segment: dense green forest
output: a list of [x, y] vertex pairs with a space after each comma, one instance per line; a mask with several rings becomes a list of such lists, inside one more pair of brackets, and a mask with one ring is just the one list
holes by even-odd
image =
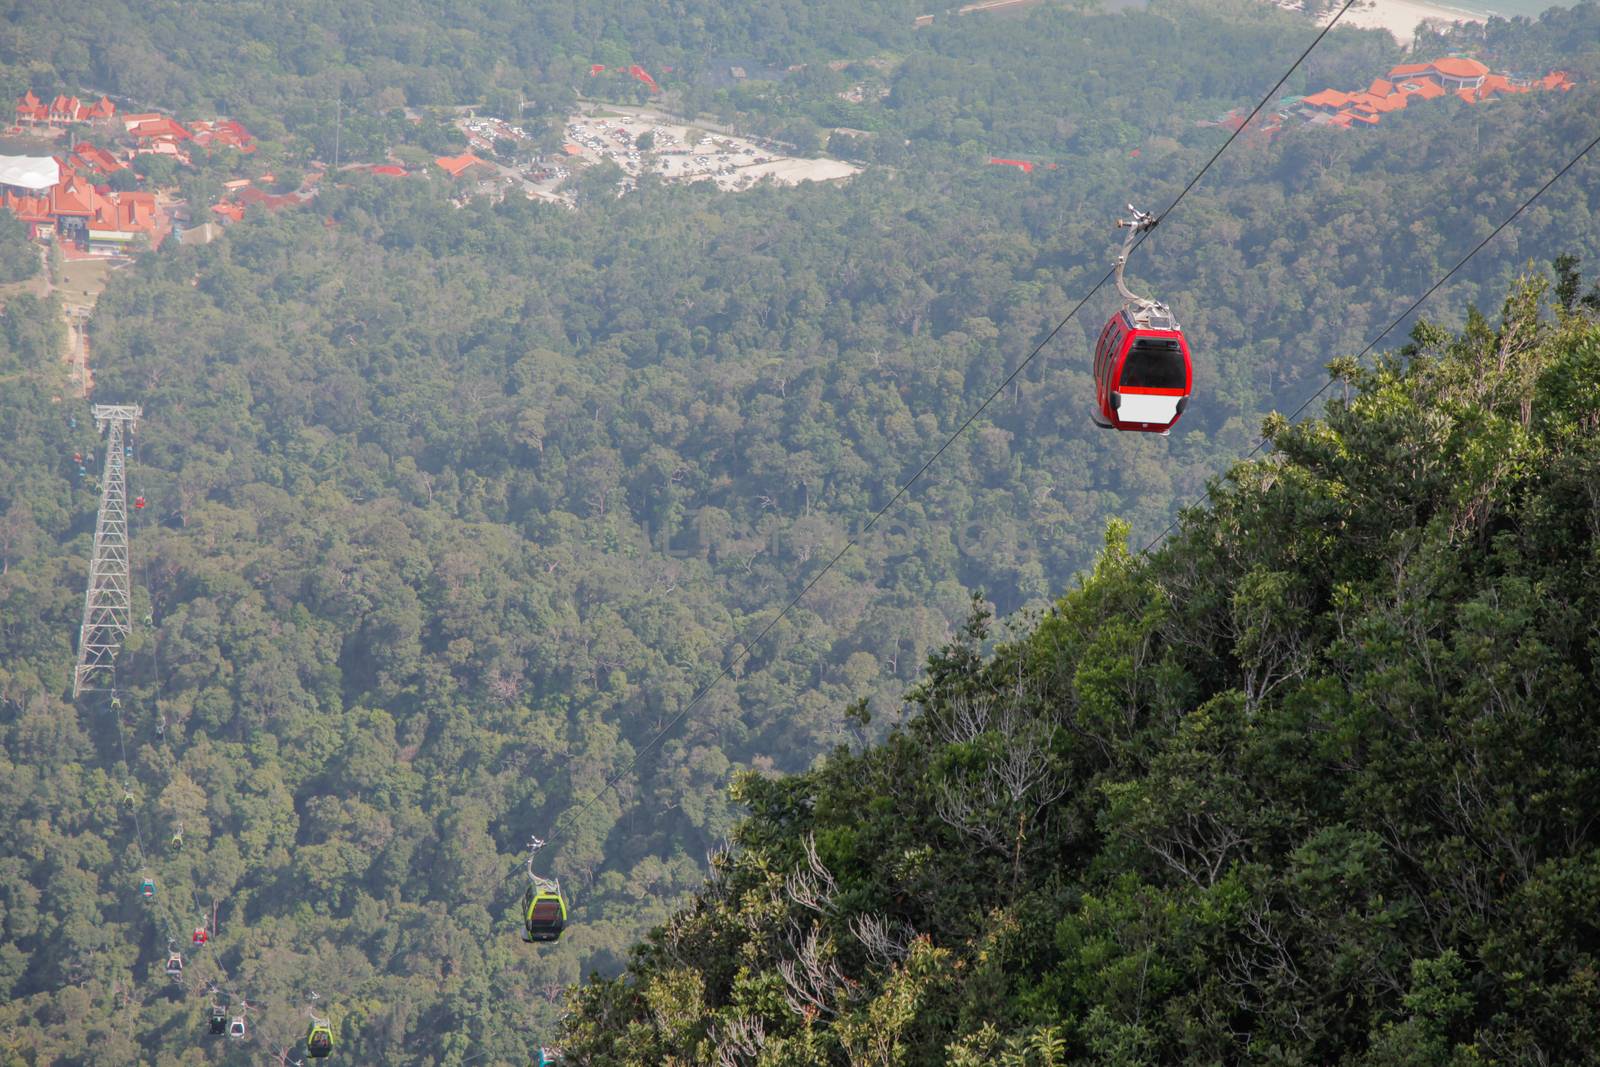
[[[142, 403], [130, 487], [150, 501], [133, 528], [137, 622], [119, 666], [121, 707], [65, 701], [96, 497], [70, 457], [99, 448], [86, 409], [60, 396], [60, 309], [24, 296], [7, 300], [0, 327], [0, 752], [7, 782], [0, 852], [0, 1048], [14, 1062], [253, 1062], [294, 1042], [312, 989], [330, 1006], [348, 1063], [511, 1063], [556, 1031], [564, 990], [589, 973], [610, 975], [703, 884], [707, 853], [736, 839], [732, 861], [784, 870], [800, 838], [771, 829], [777, 788], [804, 793], [924, 737], [941, 677], [992, 677], [972, 642], [945, 649], [980, 589], [997, 612], [1046, 611], [1087, 567], [1147, 591], [1156, 572], [1102, 553], [1107, 523], [1122, 520], [1141, 545], [1253, 444], [1263, 417], [1304, 397], [1594, 134], [1600, 5], [1497, 29], [1494, 44], [1526, 66], [1563, 65], [1584, 79], [1574, 93], [1413, 109], [1361, 133], [1302, 129], [1238, 142], [1129, 270], [1173, 305], [1195, 347], [1200, 396], [1170, 440], [1112, 436], [1089, 426], [1088, 340], [1113, 303], [1093, 301], [919, 486], [694, 713], [629, 765], [1102, 274], [1125, 200], [1162, 206], [1224, 138], [1201, 120], [1254, 100], [1310, 38], [1305, 21], [1252, 4], [1167, 4], [1120, 15], [1049, 6], [1019, 17], [953, 20], [913, 34], [901, 4], [803, 5], [779, 19], [738, 4], [660, 5], [536, 5], [209, 7], [203, 18], [145, 4], [9, 8], [0, 24], [0, 72], [18, 87], [103, 86], [173, 107], [237, 109], [288, 157], [326, 142], [329, 87], [344, 84], [374, 145], [409, 124], [388, 109], [507, 91], [559, 102], [607, 46], [664, 66], [745, 54], [810, 66], [791, 77], [726, 89], [685, 80], [678, 101], [772, 126], [850, 121], [868, 170], [845, 185], [724, 194], [648, 181], [620, 200], [604, 177], [580, 183], [578, 212], [521, 202], [457, 204], [444, 181], [329, 181], [311, 210], [250, 218], [207, 247], [167, 247], [114, 276], [91, 325], [98, 400]], [[1494, 306], [1521, 269], [1569, 250], [1600, 263], [1596, 176], [1578, 168], [1441, 293], [1429, 313], [1457, 326], [1469, 305]], [[947, 856], [906, 854], [916, 880], [1004, 869], [1005, 900], [967, 895], [918, 926], [956, 966], [990, 910], [1055, 892], [1112, 895], [1077, 867], [1040, 889], [1045, 842], [1029, 828], [1024, 852], [964, 842]], [[541, 859], [564, 880], [575, 920], [560, 944], [529, 949], [515, 938], [522, 844], [626, 770]], [[1400, 54], [1382, 34], [1337, 32], [1298, 76], [1314, 87], [1363, 83]], [[639, 991], [680, 992], [647, 970], [587, 997], [572, 1030], [580, 1046], [606, 1011], [620, 1029], [643, 1018]], [[682, 1051], [737, 1022], [695, 957], [702, 1001], [650, 1040]], [[206, 981], [250, 997], [255, 1038], [242, 1047], [201, 1037]], [[1020, 991], [996, 1043], [1092, 1004], [1085, 993]], [[216, 902], [221, 926], [179, 990], [160, 974], [166, 948]], [[879, 103], [837, 115], [839, 80], [872, 77], [891, 90]], [[1175, 674], [1159, 720], [1225, 677]], [[802, 1042], [776, 985], [759, 1011], [775, 1038]], [[1030, 176], [983, 165], [998, 150], [1059, 162]], [[1309, 525], [1250, 531], [1281, 549], [1334, 532]], [[1114, 837], [1075, 821], [1074, 865]], [[1089, 780], [1074, 779], [1070, 820], [1097, 816]], [[1136, 783], [1133, 748], [1093, 775]], [[959, 1034], [919, 1016], [917, 1050]], [[928, 773], [959, 784], [959, 758], [940, 750]], [[1192, 556], [1219, 597], [1234, 572]], [[830, 71], [818, 58], [875, 59], [893, 63]], [[162, 884], [155, 904], [136, 897], [144, 869]], [[1095, 859], [1129, 878], [1137, 857]], [[951, 833], [938, 819], [896, 833]], [[996, 954], [998, 991], [1016, 958]], [[1144, 745], [1162, 728], [1134, 715]]]
[[751, 810], [693, 904], [651, 935], [624, 977], [589, 983], [566, 1030], [574, 1062], [616, 1064], [1131, 1064], [1238, 1062], [1401, 1065], [1595, 1062], [1599, 782], [1591, 756], [1600, 740], [1600, 446], [1600, 320], [1580, 305], [1541, 307], [1544, 282], [1528, 279], [1513, 291], [1498, 322], [1474, 315], [1458, 336], [1423, 322], [1404, 351], [1369, 370], [1343, 367], [1344, 389], [1320, 419], [1270, 422], [1271, 455], [1236, 466], [1161, 550], [1130, 554], [1125, 524], [1112, 523], [1097, 566], [1028, 633], [982, 655], [989, 619], [980, 607], [910, 695], [915, 711], [883, 744], [788, 778], [743, 774], [732, 791]]

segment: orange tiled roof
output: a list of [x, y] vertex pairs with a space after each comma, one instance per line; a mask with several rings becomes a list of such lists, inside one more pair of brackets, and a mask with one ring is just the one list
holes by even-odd
[[1368, 93], [1380, 97], [1387, 96], [1394, 91], [1394, 87], [1392, 83], [1382, 78], [1375, 78], [1367, 90]]
[[126, 167], [107, 151], [87, 142], [80, 142], [73, 152], [87, 165], [104, 174], [108, 175]]
[[23, 222], [36, 223], [49, 222], [51, 218], [49, 200], [48, 196], [20, 196], [7, 192], [3, 199], [4, 206], [11, 211]]
[[223, 202], [212, 206], [210, 210], [222, 217], [234, 222], [242, 221], [244, 214], [244, 209], [241, 205]]
[[48, 119], [48, 109], [31, 90], [28, 90], [16, 106], [15, 110], [19, 118], [31, 119], [37, 121], [42, 121]]
[[1479, 78], [1489, 73], [1489, 68], [1479, 61], [1461, 57], [1449, 57], [1433, 61], [1430, 65], [1437, 72], [1448, 77], [1464, 79]]
[[1339, 108], [1345, 106], [1351, 98], [1350, 94], [1329, 88], [1308, 96], [1304, 98], [1303, 103], [1314, 106], [1323, 107]]
[[51, 215], [60, 216], [87, 217], [93, 214], [96, 199], [98, 195], [89, 184], [81, 179], [75, 173], [68, 172], [62, 181], [49, 190]]
[[1454, 94], [1468, 103], [1476, 103], [1478, 99], [1475, 89], [1464, 88], [1456, 90]]
[[129, 131], [138, 139], [152, 139], [191, 140], [193, 135], [184, 127], [171, 118], [164, 116], [158, 116], [154, 118], [142, 120], [129, 127]]
[[1415, 84], [1416, 86], [1412, 93], [1426, 100], [1436, 99], [1445, 95], [1445, 90], [1435, 82], [1430, 80], [1425, 80]]
[[1431, 64], [1423, 63], [1400, 64], [1391, 69], [1388, 76], [1389, 80], [1398, 80], [1417, 75], [1431, 73]]
[[470, 168], [475, 165], [483, 164], [484, 161], [471, 152], [465, 152], [458, 156], [452, 157], [437, 157], [435, 163], [454, 177], [459, 177]]

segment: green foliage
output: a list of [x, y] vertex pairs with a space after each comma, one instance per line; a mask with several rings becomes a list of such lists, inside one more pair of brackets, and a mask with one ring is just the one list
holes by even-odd
[[[249, 993], [265, 1044], [300, 1036], [307, 987], [334, 1001], [342, 1056], [372, 1064], [522, 1062], [582, 978], [616, 973], [653, 926], [633, 975], [584, 985], [571, 1030], [597, 1062], [696, 1062], [759, 1044], [742, 1062], [1137, 1062], [1385, 1055], [1580, 1058], [1589, 1039], [1590, 863], [1550, 848], [1585, 787], [1537, 777], [1563, 753], [1528, 753], [1528, 721], [1437, 706], [1435, 675], [1493, 708], [1549, 686], [1558, 715], [1582, 704], [1578, 622], [1546, 619], [1547, 604], [1582, 602], [1586, 533], [1587, 466], [1541, 497], [1555, 454], [1587, 464], [1600, 364], [1580, 294], [1554, 338], [1519, 295], [1508, 333], [1477, 316], [1459, 343], [1440, 325], [1413, 334], [1418, 377], [1342, 366], [1336, 431], [1270, 427], [1286, 461], [1240, 468], [1159, 567], [1130, 554], [1251, 441], [1268, 410], [1297, 401], [1560, 162], [1593, 115], [1592, 95], [1515, 98], [1474, 112], [1468, 139], [1456, 108], [1391, 116], [1371, 136], [1300, 130], [1229, 153], [1133, 271], [1177, 306], [1200, 359], [1201, 395], [1170, 441], [1111, 437], [1089, 427], [1083, 350], [1111, 303], [1088, 306], [902, 502], [654, 749], [643, 748], [903, 482], [1104, 270], [1121, 202], [1161, 203], [1223, 136], [1194, 124], [1253, 97], [1307, 37], [1303, 20], [1254, 6], [1169, 3], [1115, 16], [1059, 5], [914, 29], [903, 2], [759, 6], [696, 0], [668, 11], [611, 3], [305, 9], [280, 18], [225, 2], [196, 15], [130, 2], [85, 20], [22, 4], [0, 43], [0, 77], [43, 90], [93, 83], [156, 106], [235, 114], [265, 139], [256, 155], [196, 154], [179, 191], [204, 204], [242, 167], [292, 182], [311, 158], [428, 160], [464, 146], [448, 104], [523, 105], [550, 150], [592, 62], [641, 62], [662, 74], [669, 103], [799, 137], [854, 126], [867, 171], [847, 185], [716, 193], [649, 182], [618, 200], [615, 171], [582, 176], [583, 211], [452, 199], [446, 182], [325, 174], [314, 210], [254, 216], [208, 247], [169, 246], [114, 276], [91, 325], [97, 400], [138, 399], [148, 411], [134, 458], [135, 625], [120, 664], [124, 736], [101, 705], [64, 703], [95, 497], [69, 457], [100, 447], [82, 407], [62, 398], [60, 309], [9, 293], [0, 327], [0, 880], [0, 1059], [218, 1062], [258, 1053], [194, 1041], [200, 998], [163, 994], [165, 941], [218, 901], [222, 930], [191, 973]], [[530, 951], [515, 940], [518, 860], [527, 833], [563, 832], [542, 857], [574, 906], [563, 942]], [[1593, 249], [1592, 179], [1577, 169], [1517, 225], [1523, 250]], [[1316, 85], [1362, 82], [1395, 54], [1382, 35], [1339, 33], [1311, 61]], [[1449, 832], [1433, 833], [1447, 773], [1478, 774], [1501, 750], [1525, 753]], [[1497, 294], [1520, 253], [1477, 258], [1444, 295], [1458, 307]], [[1451, 873], [1527, 824], [1546, 836], [1456, 886]], [[1526, 26], [1495, 35], [1535, 67], [1567, 44]], [[163, 888], [155, 908], [137, 903], [136, 816]], [[1515, 887], [1524, 918], [1496, 927], [1469, 909]], [[990, 150], [1060, 163], [1026, 177], [982, 165]], [[771, 70], [728, 90], [713, 75], [752, 55]], [[1594, 40], [1591, 5], [1560, 20], [1579, 45]], [[735, 837], [699, 901], [703, 854]], [[990, 612], [1040, 620], [992, 636]], [[1503, 669], [1467, 670], [1502, 647], [1518, 653]], [[1421, 631], [1426, 664], [1399, 659]]]
[[[1542, 309], [1543, 282], [1515, 287], [1497, 324], [1474, 314], [1461, 335], [1419, 326], [1406, 362], [1343, 371], [1355, 390], [1318, 418], [1278, 429], [1270, 456], [1238, 465], [1161, 551], [1133, 558], [1114, 523], [1098, 566], [1030, 632], [979, 655], [988, 627], [981, 611], [910, 694], [917, 711], [881, 744], [776, 784], [747, 778], [736, 795], [751, 811], [705, 889], [637, 950], [625, 980], [583, 989], [567, 1029], [572, 1054], [623, 1064], [721, 1056], [748, 1062], [1119, 1064], [1240, 1061], [1451, 1065], [1592, 1058], [1595, 1036], [1592, 884], [1600, 859], [1593, 818], [1596, 658], [1596, 437], [1572, 431], [1600, 411], [1600, 324], [1578, 311]], [[651, 1027], [643, 998], [669, 960], [677, 983], [694, 982], [700, 1018]], [[778, 975], [780, 997], [758, 996], [721, 962], [732, 957], [744, 972]], [[1019, 862], [1004, 846], [1029, 817], [1046, 829]], [[641, 1026], [654, 1041], [642, 1056], [601, 1036]], [[1028, 783], [1052, 783], [1038, 808], [1006, 806]]]
[[23, 281], [38, 275], [41, 269], [41, 259], [38, 248], [29, 241], [26, 227], [10, 212], [0, 212], [0, 283]]

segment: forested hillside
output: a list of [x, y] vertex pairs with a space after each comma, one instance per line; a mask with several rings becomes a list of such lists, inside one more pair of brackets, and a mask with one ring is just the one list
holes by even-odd
[[1167, 545], [1148, 557], [1129, 554], [1126, 525], [1112, 524], [1097, 566], [1028, 633], [982, 656], [988, 617], [976, 610], [961, 639], [931, 658], [910, 718], [881, 745], [788, 778], [742, 775], [733, 793], [751, 809], [704, 889], [641, 948], [624, 978], [590, 983], [567, 1027], [569, 1060], [596, 1064], [1146, 1064], [1184, 1062], [1435, 1064], [1595, 1062], [1599, 779], [1591, 756], [1600, 740], [1600, 446], [1600, 323], [1589, 308], [1541, 307], [1545, 283], [1528, 279], [1513, 291], [1498, 322], [1474, 315], [1459, 336], [1422, 323], [1400, 357], [1346, 376], [1324, 419], [1270, 424], [1271, 454], [1235, 467]]
[[[785, 871], [800, 838], [762, 829], [779, 804], [859, 765], [864, 784], [933, 728], [928, 710], [876, 750], [931, 661], [922, 703], [1004, 670], [946, 646], [979, 589], [1000, 614], [1047, 607], [1097, 560], [1114, 519], [1142, 545], [1252, 445], [1266, 413], [1297, 404], [1594, 135], [1600, 5], [1496, 32], [1517, 63], [1573, 69], [1577, 91], [1408, 110], [1370, 131], [1289, 129], [1270, 141], [1244, 136], [1137, 256], [1129, 275], [1173, 304], [1196, 352], [1197, 398], [1171, 439], [1110, 435], [1089, 424], [1088, 342], [1114, 304], [1093, 301], [916, 488], [694, 712], [643, 751], [1104, 273], [1125, 201], [1163, 207], [1227, 134], [1195, 123], [1254, 101], [1310, 39], [1305, 21], [1252, 4], [1166, 4], [1114, 16], [1047, 4], [1026, 16], [952, 21], [912, 35], [901, 4], [784, 5], [785, 14], [697, 0], [687, 5], [456, 5], [446, 8], [208, 6], [204, 15], [147, 5], [14, 6], [3, 15], [2, 76], [44, 91], [107, 80], [151, 105], [237, 108], [291, 164], [328, 141], [330, 85], [349, 85], [343, 131], [401, 128], [400, 103], [456, 103], [493, 87], [569, 100], [575, 75], [622, 40], [655, 63], [731, 54], [812, 65], [790, 78], [668, 92], [757, 125], [836, 121], [838, 78], [882, 76], [889, 95], [848, 114], [868, 169], [845, 185], [719, 193], [646, 181], [621, 199], [606, 176], [578, 185], [579, 209], [457, 199], [445, 181], [337, 175], [306, 210], [251, 216], [205, 247], [169, 245], [113, 276], [90, 325], [97, 400], [144, 405], [133, 456], [135, 627], [119, 665], [119, 717], [102, 700], [66, 701], [96, 498], [71, 457], [100, 449], [86, 408], [64, 396], [59, 306], [7, 296], [0, 326], [0, 777], [0, 1050], [16, 1062], [257, 1062], [303, 1034], [308, 990], [329, 1005], [346, 1063], [516, 1063], [556, 1028], [566, 987], [623, 969], [632, 946], [701, 887], [708, 851], [739, 835], [739, 862]], [[903, 856], [906, 875], [936, 897], [946, 862], [962, 896], [914, 924], [960, 961], [990, 910], [1078, 889], [1127, 905], [1085, 874], [1042, 889], [1043, 823], [983, 845], [934, 813], [895, 832], [948, 836], [959, 848]], [[1496, 307], [1517, 272], [1571, 250], [1600, 263], [1596, 169], [1579, 166], [1437, 296], [1428, 313], [1454, 327], [1474, 305]], [[529, 948], [516, 939], [522, 846], [625, 770], [541, 858], [568, 890], [573, 920], [560, 944]], [[1399, 54], [1381, 34], [1333, 33], [1303, 75], [1315, 85], [1364, 82]], [[1225, 660], [1210, 673], [1175, 673], [1155, 715], [1135, 688], [1125, 726], [1153, 746], [1173, 717], [1234, 684]], [[1169, 626], [1153, 568], [1111, 555], [1079, 599], [1149, 596], [1148, 626]], [[596, 1019], [643, 1020], [639, 990], [684, 991], [644, 969], [631, 984], [590, 993], [574, 1039], [594, 1051]], [[253, 1040], [240, 1046], [202, 1037], [205, 982], [251, 997]], [[1250, 528], [1250, 551], [1370, 551], [1309, 523]], [[221, 926], [179, 990], [161, 972], [168, 945], [215, 902]], [[1089, 1004], [1098, 986], [1074, 977], [1047, 991], [1018, 989], [1006, 1037], [1047, 1019], [1039, 1005]], [[703, 999], [639, 1050], [698, 1043], [728, 987], [707, 971]], [[1072, 777], [1073, 863], [1101, 848], [1090, 778]], [[981, 781], [982, 743], [938, 755], [926, 782]], [[1522, 485], [1560, 442], [1530, 422], [1528, 446], [1493, 484]], [[1177, 547], [1221, 597], [1235, 571], [1195, 552], [1203, 522]], [[759, 1010], [776, 1039], [803, 1041], [775, 985]], [[1059, 163], [1028, 175], [984, 165], [999, 150]], [[809, 771], [842, 743], [861, 753], [782, 786], [764, 776]], [[1371, 397], [1426, 395], [1421, 377], [1394, 377]], [[919, 1019], [918, 1050], [967, 1032]], [[897, 971], [844, 971], [876, 996]], [[1541, 334], [1537, 367], [1556, 366], [1555, 327]], [[1110, 651], [1101, 669], [1100, 693], [1125, 683]], [[136, 895], [146, 869], [161, 882], [155, 905]], [[564, 59], [530, 68], [508, 48]]]

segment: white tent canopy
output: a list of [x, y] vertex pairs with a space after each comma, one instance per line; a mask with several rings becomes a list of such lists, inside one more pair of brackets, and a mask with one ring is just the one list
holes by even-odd
[[59, 166], [53, 157], [8, 156], [0, 154], [0, 187], [14, 187], [38, 193], [47, 190], [60, 180]]

